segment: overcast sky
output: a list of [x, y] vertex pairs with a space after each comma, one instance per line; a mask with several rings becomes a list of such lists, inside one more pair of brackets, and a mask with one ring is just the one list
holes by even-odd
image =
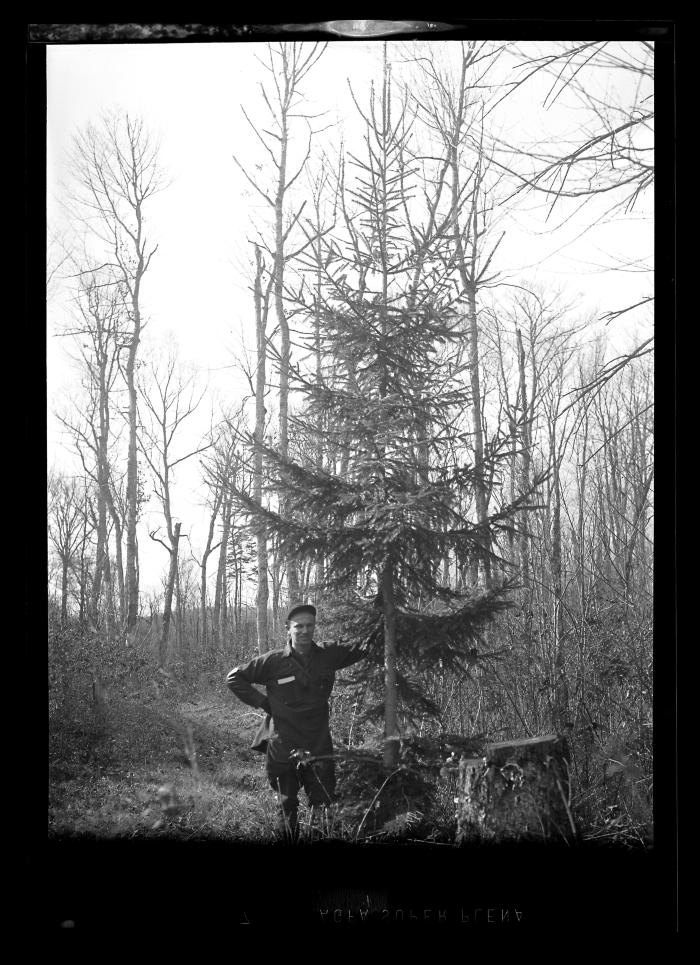
[[[224, 398], [238, 394], [241, 384], [230, 365], [241, 344], [252, 345], [252, 303], [244, 270], [249, 257], [251, 229], [260, 203], [231, 158], [234, 153], [254, 173], [260, 152], [240, 110], [242, 103], [254, 121], [260, 117], [259, 82], [268, 76], [255, 57], [265, 53], [265, 44], [235, 43], [52, 45], [47, 47], [47, 215], [50, 230], [61, 232], [65, 223], [60, 203], [70, 172], [65, 161], [73, 133], [114, 107], [139, 116], [160, 141], [160, 162], [171, 184], [149, 204], [148, 230], [160, 246], [144, 281], [143, 300], [149, 323], [146, 341], [157, 348], [170, 335], [178, 342], [181, 356], [201, 368], [213, 392]], [[585, 232], [597, 208], [585, 208], [554, 234], [544, 219], [544, 205], [528, 203], [508, 213], [507, 236], [499, 253], [510, 274], [565, 288], [584, 312], [610, 310], [640, 299], [640, 287], [651, 282], [639, 269], [651, 266], [653, 235], [650, 198], [627, 218], [618, 217]], [[361, 96], [380, 67], [381, 43], [333, 43], [310, 77], [306, 90], [310, 112], [327, 111], [328, 143], [338, 142], [339, 124], [350, 142], [356, 123], [346, 79]], [[542, 104], [550, 85], [543, 80], [524, 86], [499, 115], [502, 134], [512, 141], [548, 139], [561, 142], [579, 124], [579, 116], [563, 98], [545, 111]], [[68, 307], [59, 285], [49, 301], [47, 338], [48, 420], [48, 465], [72, 466], [52, 412], [75, 388], [75, 374], [55, 333]], [[179, 476], [175, 508], [195, 547], [204, 542], [204, 519], [197, 507], [196, 464]], [[140, 540], [142, 589], [147, 591], [159, 583], [167, 554], [142, 535]], [[149, 529], [159, 524], [157, 505], [152, 504]], [[626, 321], [610, 332], [612, 338], [623, 337]], [[614, 263], [629, 265], [623, 270], [609, 271]], [[611, 75], [609, 83], [627, 82]]]

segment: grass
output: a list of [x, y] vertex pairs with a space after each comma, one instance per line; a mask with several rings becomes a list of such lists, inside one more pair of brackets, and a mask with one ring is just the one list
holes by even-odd
[[[157, 689], [149, 682], [112, 691], [104, 703], [96, 705], [85, 683], [52, 694], [50, 710], [49, 837], [136, 838], [215, 839], [267, 843], [279, 842], [277, 797], [266, 778], [263, 756], [249, 749], [258, 714], [234, 699], [224, 687], [220, 674], [209, 673], [187, 688], [171, 682]], [[378, 840], [397, 839], [453, 844], [456, 827], [453, 781], [439, 781], [429, 807], [410, 799], [395, 808], [392, 820], [369, 811], [368, 803], [380, 786], [339, 767], [339, 791], [346, 783], [345, 805], [329, 812], [320, 828], [312, 829], [304, 793], [300, 795], [299, 825], [302, 839]], [[594, 810], [599, 820], [583, 820], [582, 802], [573, 801], [585, 841], [643, 846], [650, 843], [650, 827], [645, 821], [642, 781], [639, 789], [623, 784], [613, 809], [596, 800]], [[388, 790], [382, 795], [383, 807], [391, 807]], [[389, 782], [394, 793], [402, 794], [402, 785]]]
[[[65, 686], [51, 690], [50, 714], [49, 837], [220, 839], [270, 843], [280, 840], [277, 795], [266, 780], [264, 756], [249, 749], [259, 714], [238, 702], [224, 688], [221, 673], [205, 673], [187, 687], [170, 679], [155, 688], [153, 679], [112, 688], [103, 703], [95, 704], [89, 681], [74, 675]], [[374, 821], [366, 820], [366, 807], [350, 789], [353, 800], [348, 807], [332, 809], [313, 829], [304, 793], [300, 793], [299, 828], [302, 839], [358, 840], [358, 829], [366, 839], [407, 836], [418, 824], [413, 813], [378, 834]]]
[[[84, 692], [64, 695], [65, 699], [53, 706], [50, 721], [49, 806], [49, 838], [170, 838], [186, 840], [223, 839], [262, 843], [280, 842], [278, 797], [266, 779], [264, 756], [249, 749], [258, 714], [234, 700], [216, 675], [189, 692], [155, 694], [149, 689], [127, 695], [112, 693], [103, 707], [96, 707]], [[311, 828], [311, 814], [302, 791], [300, 795], [299, 826], [301, 839], [335, 838], [355, 841], [358, 824], [331, 810], [322, 824]]]
[[275, 839], [276, 802], [264, 772], [264, 758], [247, 748], [254, 721], [227, 693], [208, 693], [205, 700], [173, 696], [114, 698], [99, 712], [86, 701], [81, 713], [54, 715], [50, 732], [49, 835], [54, 836], [218, 838], [243, 838], [262, 841]]

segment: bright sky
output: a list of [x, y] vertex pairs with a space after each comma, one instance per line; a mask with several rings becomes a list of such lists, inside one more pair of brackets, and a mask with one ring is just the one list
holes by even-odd
[[[172, 183], [149, 204], [148, 229], [160, 246], [144, 281], [143, 304], [149, 323], [146, 340], [157, 349], [170, 336], [178, 342], [181, 358], [198, 366], [217, 397], [234, 401], [243, 386], [233, 369], [233, 353], [252, 344], [252, 301], [244, 269], [250, 258], [251, 218], [260, 217], [261, 204], [231, 158], [234, 152], [251, 171], [261, 154], [240, 109], [243, 104], [253, 120], [260, 117], [259, 82], [269, 76], [255, 58], [265, 54], [266, 45], [245, 43], [185, 44], [56, 45], [47, 47], [47, 212], [49, 228], [61, 232], [65, 221], [60, 205], [64, 183], [70, 177], [65, 158], [74, 132], [114, 107], [139, 116], [160, 142], [159, 161]], [[584, 310], [609, 310], [640, 300], [640, 286], [651, 287], [651, 278], [635, 270], [609, 271], [614, 259], [651, 264], [652, 230], [649, 198], [646, 208], [578, 237], [592, 218], [587, 208], [553, 235], [543, 220], [542, 206], [508, 216], [507, 235], [499, 252], [501, 265], [516, 277], [563, 286]], [[346, 82], [348, 77], [359, 95], [366, 93], [369, 78], [378, 76], [382, 44], [333, 43], [309, 78], [306, 88], [309, 112], [329, 111], [324, 123], [340, 120], [349, 143], [358, 129]], [[505, 139], [563, 138], [578, 125], [578, 116], [559, 101], [547, 111], [541, 106], [550, 84], [536, 82], [521, 89], [501, 119]], [[65, 318], [66, 304], [59, 285], [48, 305], [47, 373], [49, 406], [48, 465], [71, 466], [53, 411], [75, 388], [75, 372], [65, 355], [65, 340], [55, 338], [56, 324]], [[195, 549], [204, 543], [206, 521], [198, 505], [197, 460], [190, 461], [179, 472], [174, 504]], [[167, 555], [143, 533], [140, 538], [142, 590], [159, 586]], [[156, 503], [152, 503], [144, 521], [150, 530], [162, 523]], [[324, 135], [338, 142], [336, 129]], [[203, 405], [200, 428], [208, 418]], [[297, 149], [306, 147], [302, 133]]]

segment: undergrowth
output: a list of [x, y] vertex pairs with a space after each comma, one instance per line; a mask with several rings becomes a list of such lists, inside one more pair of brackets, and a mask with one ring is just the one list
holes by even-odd
[[[278, 803], [265, 775], [264, 758], [249, 748], [259, 713], [237, 702], [225, 687], [225, 664], [187, 675], [177, 664], [163, 671], [143, 652], [119, 650], [98, 634], [68, 628], [51, 634], [49, 694], [49, 833], [51, 837], [235, 839], [265, 843], [278, 842]], [[455, 810], [456, 779], [453, 771], [440, 770], [449, 752], [439, 735], [404, 735], [397, 767], [388, 773], [383, 766], [380, 727], [356, 719], [356, 707], [344, 699], [341, 685], [332, 702], [332, 729], [335, 736], [338, 801], [314, 825], [302, 792], [299, 819], [302, 838], [369, 842], [383, 840], [454, 844], [457, 825]], [[644, 846], [653, 841], [651, 783], [622, 743], [579, 740], [575, 734], [568, 737], [572, 751], [571, 808], [585, 841]]]

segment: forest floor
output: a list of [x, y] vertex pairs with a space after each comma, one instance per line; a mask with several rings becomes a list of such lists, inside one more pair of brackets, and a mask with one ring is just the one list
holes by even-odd
[[[106, 699], [99, 708], [89, 704], [87, 711], [52, 726], [50, 736], [49, 836], [55, 836], [221, 838], [272, 841], [276, 836], [277, 800], [265, 777], [264, 756], [249, 749], [259, 714], [235, 701], [223, 687], [218, 675], [202, 675], [188, 695], [148, 691]], [[301, 805], [300, 820], [306, 816]]]
[[[185, 684], [169, 676], [125, 684], [96, 699], [88, 683], [75, 681], [52, 690], [49, 737], [49, 838], [146, 839], [222, 840], [269, 843], [280, 840], [278, 797], [267, 781], [264, 756], [249, 748], [261, 713], [240, 703], [226, 690], [222, 672], [207, 671]], [[371, 803], [360, 801], [355, 790], [341, 808], [331, 812], [331, 825], [312, 832], [304, 794], [300, 795], [300, 828], [303, 839], [330, 838], [354, 841], [362, 828], [365, 837], [377, 838], [377, 831], [365, 817], [376, 800], [370, 787]], [[426, 818], [427, 829], [420, 834], [412, 813], [405, 815], [411, 822], [394, 831], [409, 840], [428, 837], [441, 843], [454, 843], [454, 790], [448, 781], [439, 781], [439, 791]], [[622, 841], [633, 846], [651, 844], [651, 828], [644, 823], [644, 812], [633, 820], [610, 816], [589, 827], [583, 822], [584, 839], [594, 841]]]

